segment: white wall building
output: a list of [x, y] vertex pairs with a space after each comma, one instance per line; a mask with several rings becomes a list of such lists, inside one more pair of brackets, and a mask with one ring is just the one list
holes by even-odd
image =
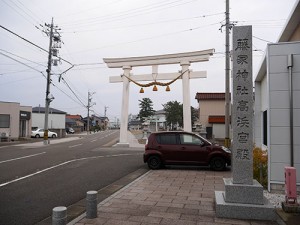
[[[300, 1], [297, 1], [294, 9], [277, 43], [267, 45], [267, 52], [260, 69], [256, 77], [255, 82], [255, 145], [268, 150], [268, 157], [269, 167], [268, 176], [269, 190], [283, 190], [285, 182], [284, 169], [287, 166], [294, 166], [297, 171], [297, 187], [300, 192], [300, 99]], [[290, 82], [290, 77], [294, 78], [291, 86]], [[293, 101], [291, 101], [291, 93], [293, 96]], [[292, 58], [292, 61], [288, 60]]]
[[[48, 123], [48, 129], [52, 131], [57, 132], [59, 137], [64, 137], [65, 135], [65, 126], [66, 116], [66, 112], [61, 111], [53, 108], [49, 108]], [[44, 128], [45, 120], [45, 108], [43, 107], [34, 107], [32, 110], [32, 127], [35, 128]]]

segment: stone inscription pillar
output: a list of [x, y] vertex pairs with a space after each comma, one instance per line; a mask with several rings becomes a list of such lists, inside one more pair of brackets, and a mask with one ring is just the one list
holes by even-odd
[[242, 184], [253, 185], [253, 109], [253, 92], [252, 69], [252, 26], [233, 27], [233, 47], [232, 51], [233, 55], [233, 86], [232, 90], [233, 94], [232, 122], [233, 128], [232, 168], [233, 184]]
[[252, 26], [237, 26], [233, 28], [232, 48], [233, 58], [233, 71], [232, 75], [233, 83], [232, 93], [233, 97], [232, 116], [233, 139], [232, 158], [232, 178], [223, 178], [225, 186], [225, 192], [219, 191], [215, 191], [216, 201], [216, 213], [217, 217], [245, 219], [272, 220], [276, 218], [274, 207], [263, 195], [263, 186], [255, 180], [253, 180], [253, 104], [252, 59]]

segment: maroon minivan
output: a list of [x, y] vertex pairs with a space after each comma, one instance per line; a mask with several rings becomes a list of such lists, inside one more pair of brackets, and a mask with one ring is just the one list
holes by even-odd
[[210, 166], [214, 170], [225, 170], [225, 168], [231, 164], [231, 151], [227, 148], [223, 146], [215, 145], [209, 142], [209, 141], [198, 135], [193, 133], [182, 131], [167, 131], [165, 132], [159, 132], [151, 133], [149, 137], [145, 146], [144, 163], [147, 163], [150, 169], [158, 169], [165, 165], [177, 164]]

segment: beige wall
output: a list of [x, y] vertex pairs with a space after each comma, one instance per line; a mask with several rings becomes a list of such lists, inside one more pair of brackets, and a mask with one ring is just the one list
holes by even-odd
[[20, 104], [18, 103], [14, 103], [8, 102], [10, 103], [4, 102], [0, 102], [0, 114], [9, 114], [10, 116], [10, 127], [8, 128], [0, 128], [0, 133], [6, 133], [12, 139], [18, 139], [19, 135], [19, 126], [20, 108]]
[[200, 110], [199, 111], [199, 119], [201, 124], [206, 127], [211, 126], [213, 126], [212, 125], [208, 123], [208, 117], [211, 115], [225, 115], [225, 100], [200, 100], [199, 105]]
[[296, 29], [291, 37], [289, 41], [292, 41], [290, 42], [295, 41], [300, 41], [300, 25], [299, 23]]
[[[6, 114], [10, 115], [10, 123], [9, 128], [0, 128], [0, 134], [2, 133], [6, 133], [10, 138], [10, 140], [15, 140], [19, 139], [20, 135], [20, 111], [24, 111], [32, 113], [32, 107], [30, 106], [22, 106], [21, 107], [19, 103], [11, 102], [0, 102], [0, 114]], [[31, 131], [31, 125], [32, 121], [31, 118], [28, 120], [26, 120], [26, 126], [25, 137], [30, 137]]]

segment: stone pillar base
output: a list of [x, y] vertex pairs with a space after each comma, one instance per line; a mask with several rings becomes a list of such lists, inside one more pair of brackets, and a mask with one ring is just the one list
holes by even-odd
[[253, 179], [253, 185], [235, 184], [233, 183], [233, 179], [231, 178], [224, 178], [225, 190], [225, 201], [228, 202], [233, 203], [252, 204], [256, 204], [263, 205], [264, 203], [263, 188], [261, 184], [257, 181]]
[[270, 203], [268, 199], [263, 196], [263, 187], [255, 180], [253, 180], [253, 185], [233, 184], [232, 182], [232, 178], [224, 178], [225, 188], [225, 192], [221, 191], [215, 191], [216, 203], [216, 216], [226, 218], [246, 219], [257, 220], [276, 220], [277, 216], [276, 217], [275, 207]]
[[251, 204], [233, 203], [225, 202], [225, 192], [221, 191], [215, 191], [216, 203], [216, 217], [231, 218], [241, 219], [258, 220], [276, 220], [277, 216], [276, 215], [274, 206], [264, 197], [264, 203], [263, 205], [259, 204]]

